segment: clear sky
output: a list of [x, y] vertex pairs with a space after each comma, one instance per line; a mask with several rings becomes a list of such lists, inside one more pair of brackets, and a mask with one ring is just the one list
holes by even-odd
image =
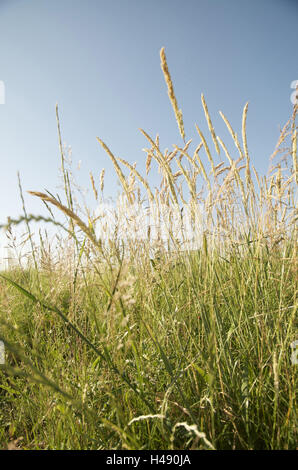
[[[138, 129], [143, 128], [154, 138], [159, 132], [161, 148], [172, 150], [172, 144], [182, 144], [160, 66], [159, 51], [164, 45], [178, 103], [182, 109], [187, 139], [193, 138], [192, 151], [199, 142], [195, 122], [208, 134], [200, 96], [204, 93], [216, 132], [232, 150], [233, 144], [217, 111], [222, 110], [237, 132], [241, 133], [242, 107], [249, 101], [247, 124], [248, 145], [252, 162], [262, 174], [266, 173], [270, 156], [278, 139], [280, 128], [287, 120], [292, 110], [290, 83], [298, 78], [298, 0], [54, 0], [0, 0], [0, 80], [5, 86], [5, 104], [0, 104], [0, 223], [5, 222], [8, 215], [15, 218], [23, 212], [17, 184], [17, 170], [20, 174], [24, 190], [48, 191], [63, 195], [58, 174], [60, 163], [55, 112], [56, 102], [59, 106], [63, 142], [71, 146], [74, 169], [81, 159], [81, 170], [75, 173], [79, 184], [89, 188], [89, 170], [93, 173], [98, 184], [101, 169], [106, 168], [105, 196], [115, 197], [118, 189], [112, 164], [97, 140], [97, 135], [108, 145], [115, 155], [137, 164], [139, 170], [144, 169], [145, 153], [141, 150], [149, 144]], [[25, 194], [28, 213], [45, 214], [41, 201]], [[150, 180], [154, 187], [154, 175]]]

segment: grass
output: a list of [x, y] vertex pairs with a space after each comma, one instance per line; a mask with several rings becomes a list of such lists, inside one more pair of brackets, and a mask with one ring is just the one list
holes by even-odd
[[[114, 213], [115, 223], [112, 230], [85, 206], [85, 216], [77, 205], [62, 144], [58, 108], [56, 110], [65, 199], [65, 203], [50, 193], [29, 192], [44, 201], [50, 217], [27, 215], [20, 182], [24, 213], [18, 220], [10, 219], [6, 230], [13, 246], [13, 227], [25, 222], [30, 244], [30, 262], [25, 267], [19, 252], [19, 265], [0, 273], [0, 339], [5, 343], [6, 361], [0, 368], [0, 448], [45, 449], [296, 449], [296, 407], [297, 368], [291, 357], [291, 345], [297, 337], [297, 211], [296, 207], [297, 173], [297, 130], [295, 122], [298, 105], [282, 131], [267, 177], [261, 177], [251, 164], [246, 137], [247, 104], [243, 112], [241, 142], [225, 116], [221, 113], [239, 155], [237, 159], [233, 159], [226, 144], [216, 135], [203, 94], [202, 103], [216, 156], [214, 157], [201, 129], [196, 126], [200, 141], [192, 157], [189, 152], [191, 141], [186, 142], [182, 114], [178, 107], [163, 48], [161, 64], [184, 147], [174, 146], [173, 152], [161, 152], [158, 135], [155, 140], [141, 130], [151, 147], [146, 149], [146, 177], [155, 163], [161, 175], [160, 188], [154, 191], [133, 164], [116, 158], [102, 139], [97, 139], [111, 159], [123, 189], [120, 213]], [[36, 221], [51, 223], [58, 232], [65, 229], [67, 236], [60, 238], [56, 249], [40, 234], [39, 246], [34, 243], [30, 223]], [[147, 227], [146, 237], [140, 237], [137, 217], [127, 212], [135, 205], [153, 207], [157, 213], [155, 232]], [[96, 202], [103, 202], [104, 169], [101, 173], [99, 191], [92, 173], [90, 179]], [[188, 229], [183, 226], [184, 218], [173, 219], [176, 207], [189, 211]], [[67, 226], [56, 220], [51, 208], [56, 208], [66, 216]], [[276, 157], [287, 140], [291, 142], [289, 151], [275, 164]], [[158, 229], [158, 222], [164, 217], [170, 217], [169, 222]], [[216, 162], [222, 151], [226, 160]], [[188, 238], [190, 234], [196, 238], [190, 245]], [[201, 154], [204, 149], [209, 167]], [[127, 177], [120, 165], [129, 170]]]

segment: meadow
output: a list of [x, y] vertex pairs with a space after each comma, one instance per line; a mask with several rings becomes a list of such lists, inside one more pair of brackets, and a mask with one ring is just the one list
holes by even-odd
[[[221, 449], [296, 449], [297, 416], [296, 409], [297, 363], [293, 344], [297, 337], [297, 188], [298, 184], [296, 106], [282, 130], [266, 176], [259, 175], [250, 159], [246, 134], [247, 103], [243, 111], [241, 137], [237, 135], [225, 115], [220, 113], [230, 135], [230, 142], [226, 143], [216, 134], [203, 94], [201, 100], [210, 134], [210, 144], [197, 124], [198, 143], [192, 155], [189, 151], [191, 141], [186, 141], [182, 113], [178, 107], [164, 49], [160, 49], [161, 65], [183, 146], [175, 145], [172, 152], [160, 150], [158, 134], [154, 139], [141, 129], [148, 144], [144, 171], [113, 154], [111, 149], [98, 137], [98, 141], [112, 161], [122, 190], [112, 223], [104, 215], [79, 206], [62, 142], [58, 110], [56, 109], [64, 193], [60, 198], [49, 192], [30, 191], [47, 209], [48, 217], [29, 214], [25, 206], [21, 182], [19, 187], [24, 211], [22, 216], [3, 225], [13, 250], [14, 230], [21, 225], [31, 249], [25, 266], [20, 255], [18, 264], [0, 272], [0, 339], [5, 345], [5, 364], [0, 365], [0, 448], [5, 449]], [[48, 224], [58, 232], [55, 246], [40, 232], [39, 243], [34, 242], [32, 223]], [[104, 175], [103, 170], [98, 179], [90, 173], [90, 185], [97, 205], [103, 203]], [[155, 216], [147, 226], [130, 208], [136, 207]], [[155, 170], [160, 179], [158, 188], [151, 188], [147, 178]], [[57, 219], [56, 213], [66, 216], [63, 224]], [[230, 144], [238, 157], [231, 156]]]

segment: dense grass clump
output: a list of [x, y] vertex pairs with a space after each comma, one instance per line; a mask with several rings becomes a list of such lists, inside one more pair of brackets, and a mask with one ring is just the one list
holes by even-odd
[[[65, 196], [65, 202], [49, 193], [29, 192], [46, 203], [50, 217], [28, 215], [24, 205], [24, 215], [17, 220], [8, 220], [7, 233], [10, 238], [14, 227], [24, 221], [31, 248], [30, 262], [25, 267], [19, 255], [19, 265], [0, 273], [0, 338], [5, 344], [5, 364], [0, 366], [0, 447], [31, 449], [295, 449], [297, 364], [293, 344], [297, 337], [297, 151], [296, 104], [291, 118], [282, 131], [274, 157], [278, 154], [281, 144], [290, 139], [290, 151], [277, 163], [272, 163], [268, 176], [261, 178], [251, 164], [246, 137], [247, 104], [243, 112], [241, 143], [225, 116], [221, 114], [239, 154], [235, 160], [221, 139], [216, 135], [203, 95], [202, 103], [217, 158], [223, 150], [226, 161], [216, 162], [201, 130], [196, 125], [200, 140], [192, 157], [189, 153], [190, 140], [170, 153], [160, 151], [158, 135], [155, 140], [142, 130], [151, 147], [147, 149], [146, 176], [155, 162], [161, 176], [160, 188], [154, 191], [134, 165], [115, 157], [102, 139], [97, 139], [110, 157], [123, 188], [118, 208], [106, 224], [104, 217], [87, 210], [85, 222], [80, 210], [76, 205], [69, 171], [66, 167], [57, 108], [58, 131]], [[68, 234], [55, 251], [40, 234], [39, 246], [34, 243], [30, 225], [33, 220], [53, 224], [59, 234], [63, 228]], [[162, 67], [181, 136], [185, 140], [182, 112], [178, 108], [163, 48], [161, 54]], [[136, 205], [139, 210], [149, 207], [155, 219], [145, 227], [145, 235], [140, 236], [140, 226], [144, 226], [134, 212]], [[97, 203], [103, 203], [104, 171], [102, 171], [99, 191], [91, 174], [91, 183]], [[58, 223], [52, 211], [55, 207], [66, 216], [67, 224]], [[210, 169], [199, 154], [205, 150]], [[124, 175], [121, 165], [130, 171], [128, 177]], [[203, 184], [199, 191], [199, 177]]]

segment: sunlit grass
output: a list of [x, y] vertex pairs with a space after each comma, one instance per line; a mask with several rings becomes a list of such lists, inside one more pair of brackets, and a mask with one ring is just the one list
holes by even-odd
[[[289, 121], [283, 129], [268, 176], [260, 177], [251, 163], [246, 136], [247, 104], [243, 110], [241, 142], [225, 115], [221, 114], [239, 155], [235, 161], [227, 145], [216, 135], [203, 94], [202, 103], [215, 152], [215, 157], [200, 127], [196, 126], [200, 140], [191, 156], [189, 140], [169, 153], [160, 149], [158, 136], [154, 139], [141, 130], [148, 143], [145, 176], [135, 165], [114, 156], [111, 149], [98, 137], [99, 142], [111, 159], [123, 189], [119, 211], [114, 212], [113, 229], [109, 220], [85, 207], [85, 212], [77, 207], [70, 172], [65, 163], [58, 112], [56, 108], [65, 200], [34, 190], [29, 193], [45, 203], [50, 216], [34, 216], [27, 213], [20, 183], [24, 215], [6, 225], [8, 239], [13, 240], [13, 228], [25, 222], [31, 260], [25, 267], [19, 254], [18, 266], [0, 273], [0, 339], [5, 343], [6, 363], [0, 367], [0, 445], [28, 449], [295, 449], [297, 367], [291, 357], [291, 344], [297, 339], [297, 153], [296, 106]], [[38, 246], [33, 240], [30, 224], [39, 221], [66, 232], [54, 249], [41, 233]], [[181, 112], [178, 108], [163, 48], [161, 52], [162, 67], [181, 137], [186, 138]], [[153, 226], [145, 226], [145, 236], [138, 236], [140, 221], [129, 211], [133, 206], [150, 208], [156, 217]], [[97, 204], [103, 204], [104, 174], [102, 169], [98, 190], [95, 177], [90, 175], [92, 189]], [[156, 164], [160, 177], [159, 189], [151, 188], [146, 178]], [[289, 152], [275, 162], [280, 146], [290, 139]], [[183, 216], [173, 219], [176, 208], [180, 214], [188, 209], [190, 216], [187, 228]], [[67, 223], [63, 224], [54, 218], [54, 209], [65, 215]]]

